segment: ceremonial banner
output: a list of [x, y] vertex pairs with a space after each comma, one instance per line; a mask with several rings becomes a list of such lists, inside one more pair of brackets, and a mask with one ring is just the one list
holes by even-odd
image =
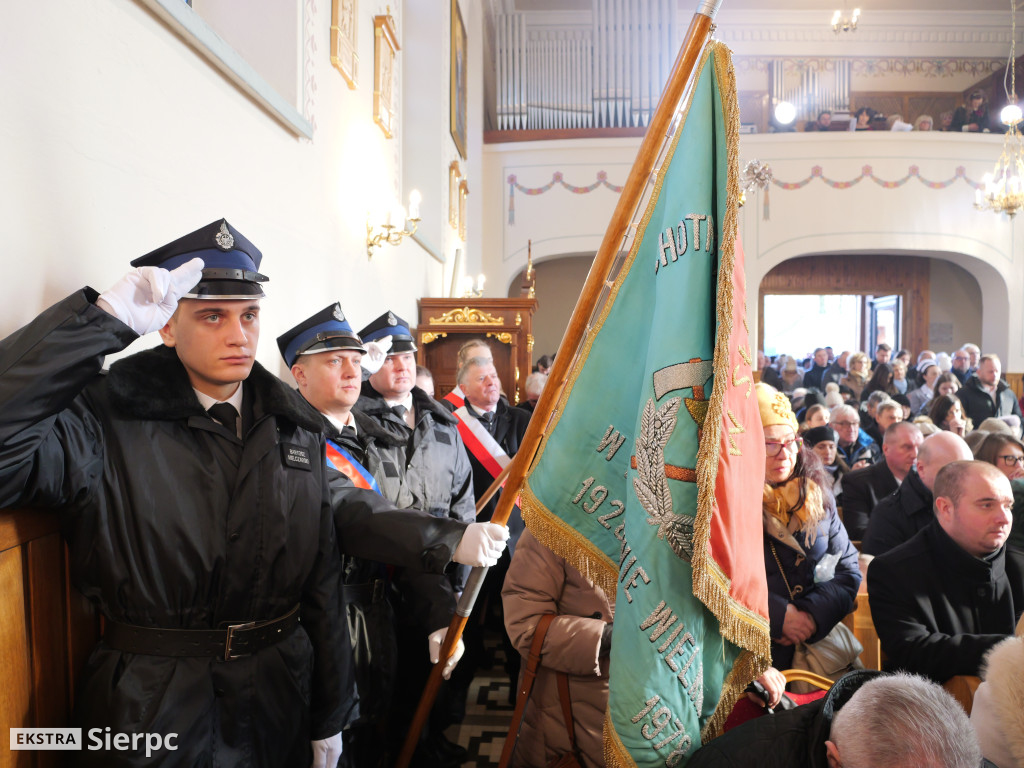
[[770, 654], [760, 512], [765, 450], [751, 371], [742, 258], [736, 236], [739, 189], [737, 164], [738, 124], [734, 75], [727, 47], [710, 43], [690, 83], [682, 123], [669, 144], [631, 248], [581, 346], [522, 494], [523, 517], [537, 538], [616, 598], [610, 673], [610, 699], [605, 728], [608, 766], [682, 766], [703, 740], [717, 734], [742, 689], [766, 667]]

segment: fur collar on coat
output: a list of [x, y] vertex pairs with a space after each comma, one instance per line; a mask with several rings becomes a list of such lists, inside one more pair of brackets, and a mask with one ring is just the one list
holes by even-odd
[[[186, 371], [174, 350], [164, 345], [129, 356], [114, 363], [105, 379], [110, 401], [115, 411], [133, 419], [148, 420], [176, 420], [206, 414], [193, 390]], [[271, 374], [258, 363], [255, 363], [245, 384], [253, 393], [263, 412], [282, 417], [314, 433], [323, 432], [324, 422], [314, 410], [305, 405], [300, 396]]]

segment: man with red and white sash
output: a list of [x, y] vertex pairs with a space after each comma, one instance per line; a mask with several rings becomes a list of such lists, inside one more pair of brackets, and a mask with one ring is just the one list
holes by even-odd
[[[529, 421], [529, 415], [521, 409], [509, 406], [500, 396], [500, 381], [490, 358], [472, 357], [459, 368], [456, 381], [465, 395], [465, 403], [453, 413], [459, 422], [458, 429], [469, 455], [473, 470], [474, 492], [478, 497], [484, 493], [518, 450]], [[501, 589], [515, 545], [525, 526], [517, 505], [508, 521], [510, 537], [508, 550], [488, 573], [474, 615], [480, 610], [493, 624], [492, 629], [502, 635], [505, 652], [504, 666], [508, 673], [512, 692], [517, 688], [520, 656], [508, 638], [501, 615]], [[480, 620], [475, 616], [471, 616], [465, 633], [466, 655], [461, 667], [453, 674], [453, 684], [468, 686], [473, 674], [484, 662], [485, 655]], [[478, 519], [489, 520], [494, 511], [499, 493], [479, 513]], [[497, 607], [498, 611], [485, 611], [488, 601]]]
[[[477, 338], [464, 342], [460, 348], [457, 356], [456, 367], [457, 371], [462, 368], [468, 359], [475, 357], [486, 358], [493, 361], [493, 356], [489, 344], [482, 339]], [[463, 406], [465, 401], [465, 394], [457, 383], [455, 388], [441, 399], [441, 403], [451, 412]]]

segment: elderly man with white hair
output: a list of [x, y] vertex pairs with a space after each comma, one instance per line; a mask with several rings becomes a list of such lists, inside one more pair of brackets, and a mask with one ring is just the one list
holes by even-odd
[[702, 746], [687, 763], [688, 768], [907, 768], [978, 768], [982, 759], [977, 739], [963, 709], [952, 696], [936, 684], [918, 676], [862, 670], [852, 672], [837, 681], [824, 698], [799, 707], [749, 721]]
[[860, 426], [860, 415], [857, 409], [852, 406], [844, 404], [834, 407], [831, 413], [830, 425], [837, 432], [839, 439], [837, 446], [839, 455], [852, 470], [868, 466], [881, 460], [882, 454], [880, 447]]

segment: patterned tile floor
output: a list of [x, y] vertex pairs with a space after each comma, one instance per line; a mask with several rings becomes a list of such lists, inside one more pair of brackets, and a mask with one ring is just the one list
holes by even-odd
[[[470, 687], [465, 718], [462, 723], [451, 726], [445, 733], [449, 739], [467, 748], [471, 758], [463, 764], [463, 768], [492, 768], [497, 766], [505, 741], [513, 709], [508, 703], [510, 683], [502, 665], [492, 663], [490, 668], [480, 671]], [[496, 649], [500, 644], [497, 639], [488, 637], [488, 650]], [[489, 658], [495, 658], [492, 652]]]

